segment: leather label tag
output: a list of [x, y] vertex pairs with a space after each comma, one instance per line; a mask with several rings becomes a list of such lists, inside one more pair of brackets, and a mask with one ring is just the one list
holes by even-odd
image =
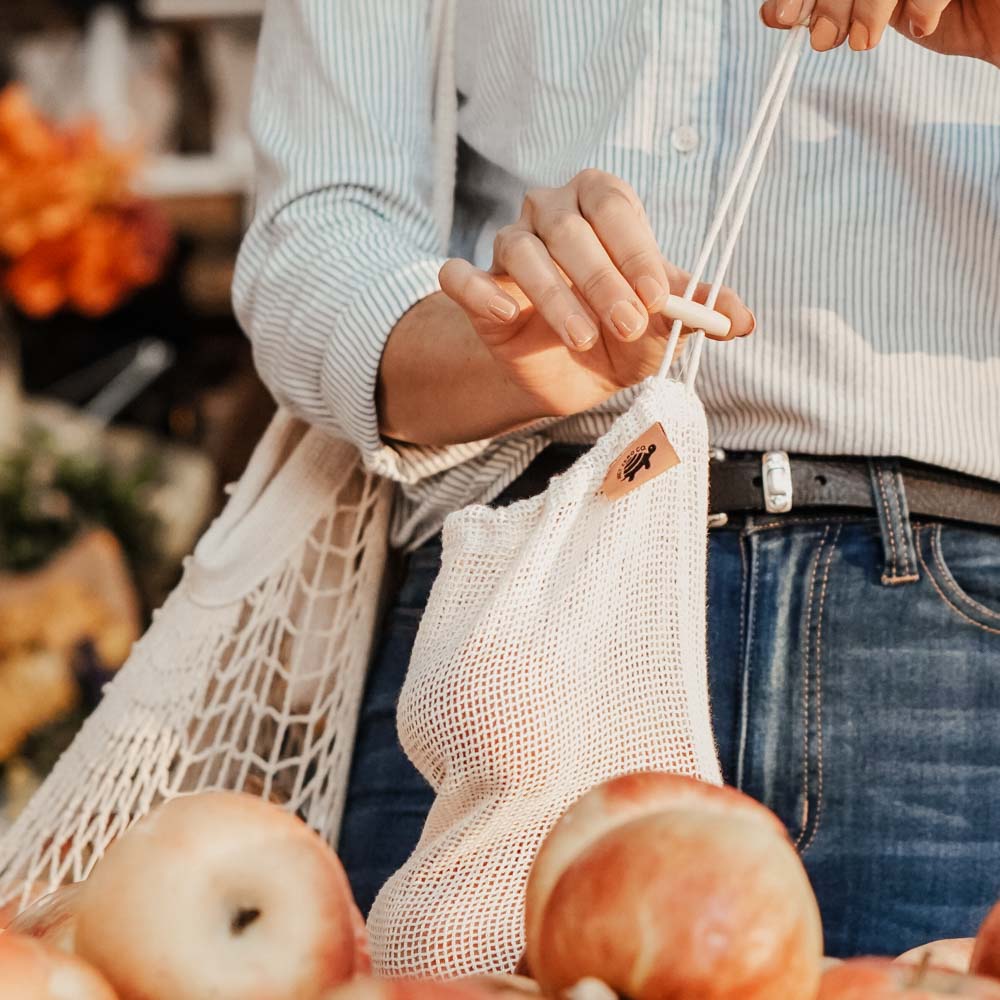
[[630, 443], [626, 447], [612, 463], [605, 478], [600, 492], [610, 500], [618, 499], [652, 479], [679, 464], [680, 460], [669, 440], [661, 423], [657, 422]]

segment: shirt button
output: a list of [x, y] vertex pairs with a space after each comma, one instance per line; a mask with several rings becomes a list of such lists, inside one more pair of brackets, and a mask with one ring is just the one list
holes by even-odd
[[693, 151], [699, 146], [700, 138], [696, 130], [689, 126], [683, 125], [674, 128], [671, 134], [671, 142], [676, 151], [683, 153], [688, 153]]

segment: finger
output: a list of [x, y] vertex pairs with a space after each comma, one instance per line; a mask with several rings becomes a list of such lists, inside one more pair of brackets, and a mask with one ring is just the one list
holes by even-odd
[[613, 263], [636, 293], [648, 311], [658, 310], [669, 291], [669, 282], [658, 243], [639, 200], [630, 186], [619, 178], [597, 171], [588, 171], [578, 177], [577, 194], [580, 210]]
[[[571, 281], [578, 295], [586, 301], [612, 335], [626, 342], [636, 340], [645, 332], [649, 317], [647, 310], [613, 261], [592, 227], [581, 214], [574, 191], [564, 188], [548, 198], [543, 206], [531, 206], [531, 223], [553, 259]], [[667, 290], [662, 279], [660, 284], [662, 300]]]
[[509, 336], [520, 312], [520, 307], [516, 300], [504, 291], [492, 276], [461, 259], [450, 259], [442, 267], [438, 275], [442, 291], [465, 311], [483, 340], [502, 340]]
[[760, 17], [769, 28], [789, 28], [800, 22], [802, 18], [804, 6], [803, 0], [767, 0], [760, 9]]
[[810, 37], [812, 48], [819, 52], [829, 51], [840, 46], [847, 37], [851, 26], [853, 0], [817, 0], [810, 21]]
[[904, 30], [908, 30], [911, 36], [916, 39], [926, 38], [931, 35], [937, 30], [942, 14], [949, 4], [950, 0], [907, 0], [900, 18], [901, 26]]
[[499, 268], [518, 285], [548, 325], [560, 335], [567, 347], [579, 351], [589, 350], [599, 338], [599, 330], [593, 318], [569, 285], [539, 237], [520, 224], [505, 227], [498, 233], [494, 246], [494, 266]]
[[897, 5], [897, 0], [855, 0], [848, 37], [851, 49], [855, 51], [867, 51], [879, 44], [886, 28], [890, 23]]
[[[744, 304], [739, 296], [733, 289], [725, 285], [721, 287], [715, 303], [712, 308], [727, 317], [731, 323], [729, 332], [725, 335], [713, 334], [706, 331], [708, 338], [714, 340], [729, 340], [748, 336], [756, 329], [756, 319], [752, 311]], [[683, 296], [690, 281], [690, 274], [668, 262], [667, 267], [673, 294]], [[703, 282], [698, 284], [692, 297], [695, 302], [702, 304], [707, 302], [712, 287], [709, 283]]]
[[759, 16], [762, 22], [766, 27], [774, 29], [786, 29], [791, 27], [778, 20], [776, 11], [777, 5], [777, 0], [767, 0], [759, 9]]

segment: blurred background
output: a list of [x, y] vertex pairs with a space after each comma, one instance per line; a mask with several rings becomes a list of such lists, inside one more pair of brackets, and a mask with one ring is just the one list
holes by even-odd
[[250, 352], [230, 310], [230, 286], [238, 244], [248, 216], [253, 166], [246, 127], [260, 4], [256, 0], [0, 0], [0, 832], [11, 821], [99, 699], [103, 688], [180, 574], [182, 560], [222, 504], [225, 485], [237, 477], [274, 408], [253, 370]]

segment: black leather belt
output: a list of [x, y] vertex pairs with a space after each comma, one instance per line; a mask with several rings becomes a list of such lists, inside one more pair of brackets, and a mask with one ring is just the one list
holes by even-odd
[[[952, 520], [1000, 528], [1000, 484], [914, 463], [900, 462], [899, 467], [911, 516], [940, 520]], [[791, 512], [820, 508], [843, 508], [865, 511], [874, 510], [873, 487], [868, 463], [865, 459], [831, 458], [791, 455], [788, 464], [792, 487]], [[726, 456], [710, 463], [710, 506], [713, 514], [767, 511], [761, 456]]]
[[[899, 467], [911, 516], [937, 520], [949, 520], [1000, 528], [1000, 483], [957, 474], [935, 467], [900, 460]], [[870, 468], [867, 459], [790, 455], [788, 465], [792, 487], [791, 512], [774, 517], [793, 516], [797, 512], [830, 509], [852, 510], [858, 513], [874, 512], [875, 506]], [[710, 508], [713, 515], [744, 513], [767, 513], [761, 455], [730, 454], [710, 462]], [[537, 457], [526, 474], [508, 489], [504, 503], [539, 493], [549, 478], [566, 470], [588, 447], [579, 445], [551, 444]]]

